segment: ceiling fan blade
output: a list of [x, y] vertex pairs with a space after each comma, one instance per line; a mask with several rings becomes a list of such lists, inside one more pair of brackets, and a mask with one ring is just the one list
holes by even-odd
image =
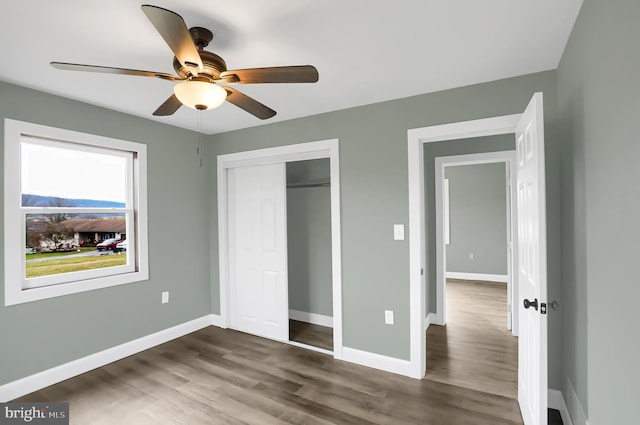
[[174, 94], [170, 97], [154, 111], [153, 116], [168, 116], [173, 114], [183, 105]]
[[231, 103], [262, 120], [270, 118], [276, 115], [276, 111], [275, 111], [252, 98], [230, 87], [224, 87], [227, 92], [226, 100]]
[[245, 84], [268, 83], [314, 83], [318, 81], [319, 77], [317, 69], [310, 65], [305, 65], [301, 66], [291, 66], [275, 67], [257, 68], [233, 70], [222, 72], [219, 77], [223, 78], [233, 76], [237, 79], [236, 83]]
[[126, 75], [153, 77], [174, 81], [182, 80], [174, 75], [164, 73], [130, 69], [110, 67], [79, 64], [58, 62], [51, 62], [50, 65], [58, 69], [76, 71], [93, 72]]
[[203, 63], [189, 31], [182, 17], [174, 12], [160, 7], [149, 5], [141, 5], [142, 10], [163, 38], [173, 52], [175, 56], [181, 64], [191, 70], [192, 74], [194, 75], [203, 70]]

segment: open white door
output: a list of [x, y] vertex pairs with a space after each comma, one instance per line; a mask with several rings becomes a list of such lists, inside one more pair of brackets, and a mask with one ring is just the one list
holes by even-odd
[[547, 285], [546, 252], [545, 154], [544, 149], [543, 98], [542, 93], [536, 93], [531, 100], [516, 128], [517, 178], [518, 250], [518, 260], [517, 271], [520, 300], [518, 362], [518, 400], [525, 425], [547, 425], [547, 322], [546, 307]]
[[228, 186], [229, 206], [228, 217], [230, 300], [230, 324], [233, 329], [286, 342], [289, 338], [286, 226], [286, 172], [284, 162], [274, 164], [233, 168], [228, 171]]

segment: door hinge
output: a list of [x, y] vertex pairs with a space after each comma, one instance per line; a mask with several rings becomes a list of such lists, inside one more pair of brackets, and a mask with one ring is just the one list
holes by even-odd
[[547, 314], [547, 304], [545, 303], [541, 303], [540, 308], [540, 310], [541, 314]]

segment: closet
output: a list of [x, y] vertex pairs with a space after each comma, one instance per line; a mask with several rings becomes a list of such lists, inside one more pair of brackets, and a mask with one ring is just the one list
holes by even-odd
[[289, 319], [289, 337], [290, 341], [326, 350], [333, 352], [333, 313], [331, 217], [331, 196], [330, 163], [328, 158], [291, 162], [286, 163], [287, 233], [287, 256]]

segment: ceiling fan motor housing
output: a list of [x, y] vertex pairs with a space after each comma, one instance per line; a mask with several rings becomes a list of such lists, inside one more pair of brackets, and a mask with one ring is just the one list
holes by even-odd
[[[200, 50], [199, 52], [204, 68], [202, 72], [198, 73], [198, 77], [205, 77], [211, 81], [220, 79], [220, 73], [227, 70], [226, 62], [219, 56], [208, 51]], [[191, 74], [190, 70], [183, 66], [174, 56], [173, 66], [177, 74], [183, 79], [188, 78]]]
[[[203, 49], [212, 41], [213, 37], [212, 32], [205, 28], [199, 27], [191, 27], [189, 31], [200, 56], [204, 67], [203, 71], [198, 74], [198, 77], [203, 77], [211, 81], [220, 79], [220, 73], [227, 70], [226, 62], [219, 56]], [[176, 57], [174, 57], [173, 66], [177, 74], [183, 79], [188, 78], [191, 74], [190, 70], [181, 64]]]

